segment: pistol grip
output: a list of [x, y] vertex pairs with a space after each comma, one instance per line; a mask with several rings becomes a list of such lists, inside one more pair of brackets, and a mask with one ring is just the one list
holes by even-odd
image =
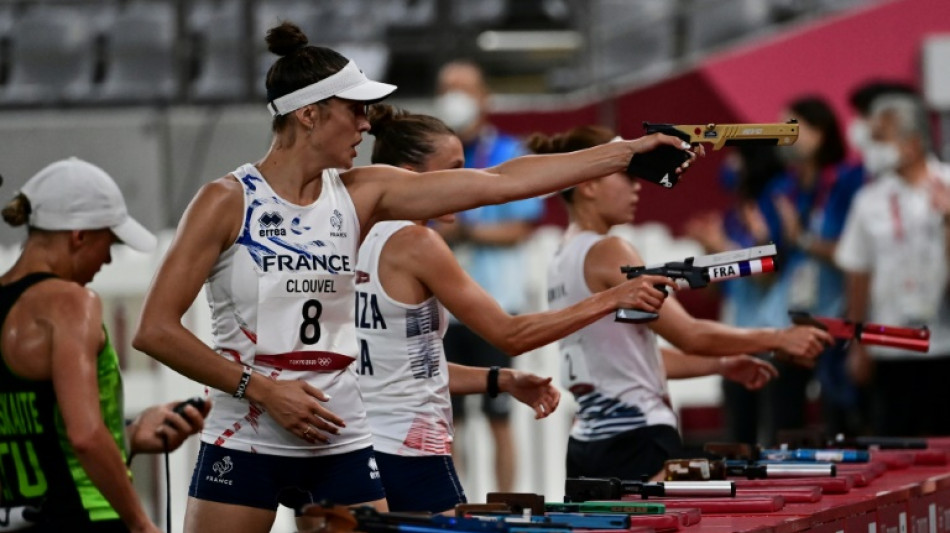
[[636, 324], [648, 322], [658, 319], [658, 314], [637, 309], [625, 309], [621, 308], [616, 310], [615, 315], [615, 322], [633, 323]]
[[[643, 323], [652, 321], [658, 319], [658, 314], [637, 309], [630, 309], [620, 308], [615, 311], [615, 322], [634, 323]], [[664, 294], [664, 298], [669, 295], [668, 286], [660, 284], [655, 284], [654, 287]]]
[[627, 168], [627, 174], [634, 177], [638, 177], [666, 188], [671, 188], [677, 184], [680, 178], [676, 171], [690, 156], [688, 152], [668, 145], [662, 145], [649, 152], [635, 154], [631, 159]]

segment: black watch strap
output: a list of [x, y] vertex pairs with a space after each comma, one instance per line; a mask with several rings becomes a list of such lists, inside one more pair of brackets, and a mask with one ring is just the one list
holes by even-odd
[[491, 366], [487, 376], [487, 393], [490, 398], [495, 398], [500, 394], [499, 383], [500, 366]]

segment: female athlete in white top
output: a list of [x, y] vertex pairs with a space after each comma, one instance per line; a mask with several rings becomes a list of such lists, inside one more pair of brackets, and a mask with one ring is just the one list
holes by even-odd
[[[490, 203], [500, 203], [550, 192], [625, 168], [633, 155], [666, 145], [689, 150], [678, 138], [656, 135], [571, 154], [520, 158], [486, 170], [461, 169], [420, 174], [381, 165], [349, 170], [363, 133], [369, 129], [364, 105], [385, 98], [396, 87], [367, 80], [355, 65], [331, 49], [307, 45], [307, 37], [293, 24], [285, 23], [268, 31], [268, 49], [281, 56], [267, 74], [268, 107], [274, 116], [272, 145], [263, 159], [205, 185], [192, 201], [149, 291], [133, 345], [185, 375], [209, 386], [216, 401], [202, 436], [203, 444], [192, 482], [185, 526], [186, 531], [225, 530], [239, 532], [268, 531], [279, 503], [295, 507], [323, 497], [347, 505], [368, 503], [386, 509], [352, 361], [359, 357], [354, 328], [355, 269], [358, 244], [377, 221], [425, 219]], [[209, 348], [183, 326], [180, 319], [205, 282], [213, 317], [215, 350]], [[644, 288], [644, 307], [658, 308], [663, 295]], [[300, 528], [311, 527], [312, 521], [300, 519]]]
[[[668, 278], [653, 276], [647, 284], [628, 282], [559, 311], [510, 316], [461, 267], [442, 238], [423, 222], [391, 221], [375, 224], [361, 246], [357, 272], [357, 336], [360, 343], [359, 374], [377, 461], [391, 511], [446, 512], [465, 501], [451, 457], [452, 425], [450, 393], [514, 392], [518, 399], [535, 405], [538, 417], [547, 416], [556, 405], [559, 394], [546, 380], [508, 369], [493, 370], [446, 364], [441, 338], [446, 327], [446, 308], [485, 339], [513, 356], [549, 343], [583, 327], [625, 304], [653, 296], [652, 283], [669, 283]], [[464, 167], [462, 142], [439, 119], [400, 111], [380, 103], [369, 108], [370, 132], [375, 138], [373, 161], [422, 173]], [[452, 214], [439, 219], [450, 222]]]
[[[676, 379], [717, 373], [758, 389], [777, 374], [771, 364], [746, 356], [722, 357], [740, 353], [780, 350], [799, 357], [815, 357], [831, 339], [827, 333], [811, 327], [793, 327], [786, 330], [764, 329], [740, 329], [690, 316], [674, 298], [665, 303], [656, 321], [641, 325], [620, 324], [607, 316], [560, 341], [563, 376], [581, 406], [568, 444], [568, 475], [636, 479], [657, 474], [665, 461], [681, 453], [676, 417], [670, 406], [666, 385], [667, 375]], [[564, 240], [549, 268], [548, 291], [550, 308], [560, 309], [626, 281], [620, 266], [644, 264], [637, 251], [623, 239], [606, 235], [611, 226], [632, 222], [640, 185], [623, 173], [610, 173], [562, 192], [572, 219]], [[601, 127], [583, 127], [552, 137], [538, 135], [529, 140], [529, 147], [536, 153], [560, 153], [609, 144], [615, 134]], [[658, 349], [656, 335], [662, 336], [682, 351]]]

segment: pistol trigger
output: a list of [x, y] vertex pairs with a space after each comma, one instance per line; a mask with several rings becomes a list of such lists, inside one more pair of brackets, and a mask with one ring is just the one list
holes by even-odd
[[654, 287], [658, 290], [663, 293], [665, 299], [669, 294], [668, 289], [669, 288], [665, 285], [659, 284], [655, 284]]

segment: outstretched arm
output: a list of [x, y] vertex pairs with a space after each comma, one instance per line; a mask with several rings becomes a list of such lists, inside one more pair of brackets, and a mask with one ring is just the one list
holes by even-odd
[[517, 355], [555, 341], [592, 323], [621, 306], [630, 305], [657, 310], [663, 303], [663, 295], [653, 284], [673, 284], [667, 277], [645, 276], [610, 291], [603, 292], [562, 310], [511, 316], [462, 269], [442, 238], [432, 230], [421, 226], [411, 226], [398, 231], [386, 245], [385, 254], [403, 254], [398, 263], [432, 292], [443, 305], [472, 330], [509, 355]]
[[[658, 319], [648, 324], [651, 329], [684, 352], [697, 355], [720, 356], [742, 353], [755, 353], [774, 350], [780, 350], [799, 357], [815, 358], [833, 340], [827, 332], [808, 326], [796, 326], [786, 329], [761, 328], [757, 329], [738, 328], [710, 320], [702, 320], [691, 316], [676, 299], [670, 298], [660, 310]], [[585, 277], [592, 291], [608, 290], [626, 281], [626, 277], [619, 268], [625, 265], [637, 266], [645, 264], [635, 249], [628, 242], [616, 237], [602, 240], [591, 248], [585, 261]]]
[[[362, 227], [368, 228], [379, 220], [413, 220], [428, 219], [488, 204], [499, 204], [561, 190], [585, 181], [625, 170], [633, 155], [650, 151], [662, 145], [670, 145], [687, 151], [691, 148], [676, 137], [654, 134], [634, 140], [607, 144], [566, 154], [532, 155], [519, 157], [488, 169], [457, 169], [420, 173], [383, 166], [356, 168], [342, 174], [356, 206]], [[688, 167], [688, 160], [678, 172]]]
[[[552, 385], [552, 377], [544, 378], [533, 374], [506, 368], [500, 370], [498, 380], [500, 392], [509, 394], [522, 403], [534, 409], [537, 419], [548, 417], [559, 405], [560, 393], [557, 388]], [[450, 392], [457, 395], [487, 393], [487, 381], [489, 369], [485, 368], [467, 366], [449, 363], [449, 384]]]
[[651, 329], [677, 347], [685, 352], [699, 355], [720, 356], [742, 353], [758, 353], [776, 350], [784, 352], [796, 357], [812, 359], [821, 353], [833, 340], [827, 332], [810, 326], [793, 326], [785, 329], [771, 328], [740, 328], [710, 320], [698, 319], [689, 314], [678, 301], [670, 300], [660, 312], [658, 320], [650, 323]]
[[777, 369], [769, 363], [747, 355], [740, 355], [716, 357], [689, 355], [674, 349], [663, 348], [662, 351], [667, 377], [671, 379], [682, 379], [712, 375], [720, 375], [727, 379], [741, 384], [751, 390], [758, 390], [778, 375]]

